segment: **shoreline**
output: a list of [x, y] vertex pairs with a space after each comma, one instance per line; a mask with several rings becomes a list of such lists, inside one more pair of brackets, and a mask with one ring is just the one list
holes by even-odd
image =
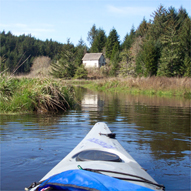
[[143, 78], [145, 77], [132, 78], [134, 77], [130, 77], [128, 78], [108, 78], [96, 80], [83, 80], [75, 81], [77, 80], [72, 81], [72, 84], [80, 85], [80, 86], [93, 90], [97, 91], [114, 92], [120, 92], [133, 94], [135, 95], [139, 94], [148, 95], [155, 95], [163, 97], [182, 97], [187, 99], [191, 99], [191, 78], [178, 78], [156, 77], [151, 77]]
[[94, 91], [107, 92], [118, 92], [130, 94], [135, 95], [141, 95], [166, 97], [183, 98], [190, 100], [191, 98], [191, 78], [169, 78], [165, 77], [135, 78], [130, 77], [128, 78], [106, 78], [94, 80], [73, 80], [75, 79], [67, 80], [61, 79], [47, 78], [7, 77], [0, 77], [0, 114], [7, 114], [11, 115], [20, 114], [38, 113], [39, 114], [50, 113], [52, 112], [56, 113], [60, 111], [64, 112], [70, 109], [76, 104], [75, 99], [76, 101], [74, 86], [80, 86]]

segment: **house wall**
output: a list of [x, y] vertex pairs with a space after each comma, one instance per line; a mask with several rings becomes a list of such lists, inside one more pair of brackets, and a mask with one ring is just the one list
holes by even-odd
[[84, 66], [88, 68], [89, 67], [96, 67], [97, 68], [102, 66], [105, 65], [105, 59], [103, 55], [100, 55], [102, 56], [98, 59], [100, 60], [89, 60], [83, 61]]
[[99, 60], [93, 60], [89, 61], [83, 61], [84, 66], [87, 67], [94, 67], [98, 68], [99, 66]]

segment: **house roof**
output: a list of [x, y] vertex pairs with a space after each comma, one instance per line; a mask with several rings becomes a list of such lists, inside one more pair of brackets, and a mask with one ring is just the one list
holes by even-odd
[[99, 60], [100, 56], [101, 58], [102, 53], [86, 53], [82, 59], [83, 61], [92, 60]]

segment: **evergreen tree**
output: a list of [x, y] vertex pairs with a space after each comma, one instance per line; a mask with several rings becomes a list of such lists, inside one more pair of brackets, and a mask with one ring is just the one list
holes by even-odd
[[88, 72], [85, 68], [83, 64], [77, 68], [75, 73], [74, 78], [81, 79], [86, 79], [88, 75]]
[[183, 60], [184, 59], [183, 63], [182, 70], [184, 74], [184, 76], [191, 77], [191, 20], [188, 16], [187, 19], [186, 17], [183, 23], [183, 25], [180, 30], [180, 34], [179, 36], [181, 44], [181, 49], [183, 56], [184, 54], [184, 56]]
[[118, 72], [120, 68], [119, 69], [120, 55], [119, 57], [120, 52], [118, 52], [120, 51], [116, 52], [111, 62], [112, 65], [110, 73], [111, 76], [117, 76], [118, 74]]
[[1, 44], [0, 55], [1, 57], [4, 56], [6, 60], [5, 61], [1, 67], [6, 68], [7, 72], [8, 72], [12, 73], [20, 62], [21, 66], [16, 70], [16, 73], [26, 73], [30, 71], [34, 57], [42, 56], [48, 56], [52, 58], [56, 56], [58, 54], [58, 50], [61, 49], [62, 45], [56, 42], [51, 41], [53, 40], [48, 41], [48, 40], [44, 42], [36, 39], [30, 35], [23, 35], [17, 36], [19, 37], [12, 35], [10, 31], [6, 35], [5, 31], [4, 31], [0, 33]]
[[102, 51], [105, 46], [105, 45], [107, 38], [104, 30], [100, 29], [99, 29], [95, 38], [92, 44], [92, 46], [90, 50], [90, 52], [95, 53], [102, 52]]
[[75, 48], [73, 44], [71, 42], [70, 44], [70, 39], [68, 39], [67, 44], [64, 45], [62, 49], [62, 52], [60, 53], [59, 60], [55, 61], [51, 63], [51, 70], [50, 74], [57, 78], [68, 78], [66, 79], [73, 77], [75, 73], [76, 68], [75, 61]]
[[124, 77], [131, 75], [129, 76], [135, 76], [135, 62], [134, 64], [132, 54], [130, 50], [124, 49], [126, 50], [123, 50], [120, 54], [121, 61], [120, 64], [119, 75], [123, 76]]
[[165, 33], [167, 17], [167, 13], [168, 11], [163, 7], [165, 6], [160, 5], [160, 6], [157, 10], [152, 13], [153, 20], [151, 21], [152, 23], [149, 27], [148, 29], [147, 36], [151, 38], [156, 41], [160, 38], [161, 35]]
[[127, 32], [127, 35], [126, 35], [123, 43], [122, 46], [123, 49], [128, 49], [126, 50], [130, 49], [135, 39], [135, 33], [134, 26], [133, 25], [129, 35]]
[[157, 71], [158, 59], [158, 49], [154, 42], [155, 41], [149, 40], [145, 42], [142, 47], [141, 57], [142, 61], [142, 64], [144, 64], [144, 69], [145, 67], [144, 74], [145, 76], [149, 76], [156, 75]]
[[64, 78], [68, 79], [74, 76], [75, 72], [75, 69], [74, 56], [73, 52], [71, 52], [67, 50], [66, 50], [62, 53], [62, 57], [56, 62], [52, 62], [51, 65], [51, 70], [50, 74], [57, 78]]
[[87, 51], [87, 47], [85, 43], [82, 39], [83, 38], [81, 38], [78, 43], [78, 44], [75, 49], [75, 63], [76, 67], [79, 67], [82, 63], [82, 59], [84, 55]]
[[119, 35], [118, 35], [116, 30], [113, 28], [110, 32], [108, 38], [107, 37], [106, 48], [106, 58], [107, 56], [110, 60], [111, 58], [113, 49], [115, 44], [117, 44], [118, 48], [120, 46], [119, 39]]
[[147, 33], [149, 27], [149, 23], [146, 22], [148, 21], [146, 21], [144, 16], [143, 20], [139, 26], [136, 32], [136, 36], [139, 36], [144, 37]]
[[94, 24], [88, 33], [88, 35], [87, 39], [90, 43], [90, 45], [92, 45], [96, 36], [98, 31], [97, 32], [96, 25]]
[[183, 65], [183, 57], [181, 49], [181, 45], [178, 34], [177, 27], [178, 23], [173, 10], [173, 9], [170, 10], [170, 14], [168, 16], [168, 21], [166, 30], [165, 34], [161, 37], [161, 42], [163, 46], [163, 48], [161, 54], [160, 61], [158, 69], [157, 75], [162, 76], [169, 76], [167, 77], [176, 76], [182, 76], [181, 66]]
[[111, 58], [109, 59], [113, 60], [115, 56], [115, 54], [119, 52], [120, 46], [119, 48], [119, 43], [118, 42], [114, 42], [116, 43], [114, 44], [111, 56]]

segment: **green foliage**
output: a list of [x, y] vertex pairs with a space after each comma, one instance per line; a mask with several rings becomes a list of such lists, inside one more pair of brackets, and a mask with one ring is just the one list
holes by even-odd
[[110, 75], [113, 76], [117, 76], [119, 68], [120, 57], [119, 54], [120, 54], [119, 51], [117, 51], [114, 56], [111, 62], [111, 66]]
[[134, 28], [133, 26], [130, 32], [131, 33], [126, 35], [123, 43], [122, 46], [123, 49], [130, 49], [135, 39], [135, 33], [136, 35]]
[[148, 40], [147, 42], [146, 40], [142, 46], [142, 49], [139, 55], [139, 58], [137, 58], [138, 62], [141, 62], [142, 68], [142, 72], [144, 75], [145, 76], [149, 76], [156, 75], [157, 71], [158, 59], [158, 51], [159, 51], [154, 41]]
[[57, 62], [53, 63], [51, 63], [51, 70], [50, 74], [55, 77], [58, 78], [64, 78], [68, 79], [74, 77], [76, 66], [75, 67], [74, 53], [69, 51], [70, 50], [65, 50], [62, 54], [62, 56]]
[[136, 36], [144, 37], [146, 35], [150, 24], [146, 22], [148, 21], [145, 20], [145, 17], [139, 26], [136, 32]]
[[[191, 40], [191, 35], [190, 31], [191, 25], [191, 21], [187, 14], [185, 9], [181, 8], [178, 12], [172, 7], [167, 9], [161, 6], [153, 13], [153, 21], [146, 25], [145, 21], [142, 22], [140, 26], [136, 32], [138, 35], [142, 36], [143, 40], [143, 44], [141, 48], [136, 57], [136, 73], [139, 75], [143, 75], [148, 76], [152, 75], [167, 76], [169, 77], [176, 76], [180, 77], [185, 75], [187, 76], [189, 72], [189, 58], [191, 58], [190, 46]], [[146, 33], [140, 35], [142, 30], [139, 29], [144, 28], [148, 25], [148, 30], [146, 27]]]
[[88, 72], [85, 68], [83, 64], [82, 65], [78, 67], [75, 73], [74, 78], [79, 79], [86, 79], [88, 75]]
[[12, 113], [16, 112], [21, 113], [38, 111], [36, 112], [44, 112], [53, 111], [55, 112], [60, 110], [65, 111], [70, 108], [74, 105], [74, 94], [72, 89], [68, 87], [64, 87], [64, 85], [57, 82], [51, 81], [47, 79], [40, 79], [34, 78], [36, 79], [19, 78], [21, 79], [6, 77], [2, 77], [0, 80], [0, 113], [6, 113], [10, 112]]
[[74, 50], [75, 54], [74, 57], [75, 55], [75, 67], [79, 67], [82, 63], [82, 59], [85, 54], [87, 51], [87, 47], [83, 40], [81, 39], [80, 39], [77, 46], [75, 48], [75, 52]]
[[3, 32], [0, 33], [1, 44], [0, 55], [0, 56], [5, 58], [5, 62], [1, 63], [1, 67], [0, 70], [3, 71], [6, 69], [8, 70], [6, 71], [12, 73], [15, 68], [16, 68], [18, 64], [24, 62], [24, 64], [19, 67], [16, 72], [17, 73], [28, 73], [32, 64], [34, 57], [43, 56], [48, 56], [53, 59], [53, 58], [58, 52], [62, 45], [56, 42], [46, 40], [45, 42], [36, 39], [30, 35], [24, 36], [26, 35], [22, 35], [18, 37], [12, 35], [10, 31], [6, 34], [4, 30]]
[[91, 47], [90, 52], [95, 53], [97, 53], [102, 52], [102, 51], [105, 46], [105, 45], [107, 38], [104, 30], [100, 29], [99, 29], [96, 34], [96, 36], [95, 36]]
[[119, 47], [120, 43], [119, 42], [119, 35], [118, 35], [116, 30], [113, 28], [110, 32], [108, 38], [107, 37], [106, 48], [106, 57], [110, 59], [111, 59], [113, 49], [115, 45]]
[[51, 63], [51, 70], [50, 74], [55, 77], [58, 78], [64, 78], [69, 79], [73, 77], [74, 77], [76, 71], [78, 71], [77, 68], [79, 68], [81, 66], [82, 62], [82, 58], [86, 52], [87, 48], [83, 40], [81, 38], [77, 46], [76, 48], [71, 42], [70, 44], [70, 42], [69, 38], [67, 44], [64, 45], [58, 57], [58, 59]]
[[[181, 7], [178, 11], [172, 7], [166, 8], [161, 5], [152, 13], [152, 19], [148, 23], [144, 18], [136, 30], [132, 27], [131, 31], [125, 37], [122, 45], [120, 45], [119, 36], [114, 28], [110, 32], [108, 38], [105, 33], [105, 32], [102, 28], [97, 29], [95, 23], [88, 33], [88, 40], [91, 46], [89, 50], [81, 38], [76, 48], [69, 40], [66, 44], [60, 44], [51, 40], [46, 40], [45, 42], [37, 40], [29, 35], [28, 36], [22, 35], [18, 37], [12, 35], [11, 32], [5, 33], [5, 31], [0, 33], [1, 44], [0, 55], [0, 75], [6, 72], [13, 73], [17, 68], [16, 73], [27, 73], [30, 71], [34, 58], [41, 56], [46, 56], [52, 58], [52, 70], [51, 74], [56, 77], [63, 78], [70, 78], [74, 77], [77, 68], [81, 66], [82, 58], [86, 52], [102, 52], [107, 59], [108, 66], [107, 67], [106, 73], [115, 76], [119, 74], [123, 76], [129, 75], [144, 76], [149, 76], [156, 75], [160, 76], [177, 77], [190, 76], [191, 44], [191, 19], [185, 9]], [[123, 56], [119, 56], [121, 52]]]
[[87, 39], [90, 43], [92, 45], [97, 34], [97, 32], [96, 25], [94, 24], [88, 33], [88, 35]]
[[184, 75], [184, 77], [191, 77], [191, 57], [187, 56], [184, 58], [184, 63], [181, 69], [183, 71]]
[[120, 50], [119, 43], [118, 42], [114, 42], [116, 43], [114, 44], [111, 56], [110, 60], [111, 59], [112, 61], [115, 57], [116, 53], [119, 54], [119, 48]]
[[164, 34], [166, 26], [167, 17], [167, 13], [168, 11], [164, 8], [165, 7], [161, 5], [157, 10], [152, 13], [153, 20], [152, 21], [147, 33], [147, 37], [151, 37], [155, 41], [159, 39], [162, 34]]
[[[181, 45], [180, 41], [178, 37], [178, 32], [176, 29], [177, 25], [177, 21], [173, 20], [175, 19], [171, 20], [169, 18], [168, 22], [172, 21], [169, 23], [165, 34], [161, 36], [161, 42], [163, 46], [163, 48], [161, 52], [161, 54], [158, 71], [157, 74], [160, 76], [166, 76], [170, 77], [175, 76], [182, 76], [182, 74], [181, 67], [183, 63], [182, 56]], [[174, 15], [170, 15], [171, 19]]]
[[121, 61], [120, 64], [119, 75], [124, 77], [129, 76], [135, 76], [135, 63], [133, 62], [133, 58], [131, 53], [130, 50], [124, 49], [126, 50], [123, 50], [120, 54]]

